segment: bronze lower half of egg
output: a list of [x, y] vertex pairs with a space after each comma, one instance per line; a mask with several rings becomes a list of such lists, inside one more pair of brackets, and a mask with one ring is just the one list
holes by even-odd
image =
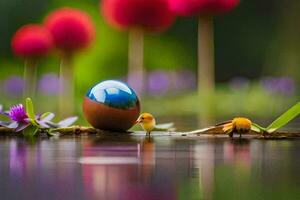
[[126, 131], [131, 128], [134, 124], [140, 113], [140, 106], [138, 98], [134, 91], [126, 84], [119, 81], [109, 80], [107, 81], [103, 81], [91, 88], [84, 98], [83, 103], [83, 112], [86, 119], [93, 127], [98, 129], [112, 131], [119, 131], [121, 132]]

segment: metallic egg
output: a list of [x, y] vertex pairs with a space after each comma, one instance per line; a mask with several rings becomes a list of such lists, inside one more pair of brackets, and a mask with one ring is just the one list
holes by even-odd
[[116, 131], [126, 131], [131, 128], [134, 124], [140, 113], [140, 105], [139, 100], [136, 94], [133, 89], [126, 84], [120, 81], [112, 80], [107, 80], [97, 84], [90, 89], [84, 98], [82, 107], [84, 115], [87, 121], [95, 128], [103, 130]]

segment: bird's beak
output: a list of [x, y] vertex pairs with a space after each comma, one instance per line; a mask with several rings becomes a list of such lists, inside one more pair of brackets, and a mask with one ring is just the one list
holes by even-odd
[[137, 124], [141, 123], [142, 120], [139, 118], [135, 121], [135, 124]]

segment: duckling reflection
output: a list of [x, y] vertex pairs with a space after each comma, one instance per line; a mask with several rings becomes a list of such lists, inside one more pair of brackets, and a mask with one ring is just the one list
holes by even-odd
[[153, 172], [155, 165], [156, 161], [155, 154], [155, 145], [153, 141], [153, 138], [149, 135], [145, 137], [141, 144], [141, 160], [142, 176], [144, 181], [147, 182], [149, 181]]

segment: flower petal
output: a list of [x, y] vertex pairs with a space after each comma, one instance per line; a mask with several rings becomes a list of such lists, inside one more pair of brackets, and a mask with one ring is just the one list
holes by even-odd
[[25, 120], [24, 118], [24, 122], [29, 123], [31, 123], [31, 119], [30, 118], [26, 118]]
[[233, 124], [231, 123], [224, 125], [222, 130], [226, 133], [228, 133], [232, 131], [233, 129]]
[[55, 114], [50, 112], [46, 112], [48, 113], [44, 113], [41, 117], [41, 121], [51, 121], [55, 116]]
[[0, 126], [7, 127], [8, 129], [8, 125], [9, 126], [11, 122], [8, 122], [0, 121]]
[[59, 128], [60, 126], [58, 124], [51, 121], [46, 121], [43, 123], [47, 124], [50, 128]]
[[70, 117], [63, 120], [58, 123], [59, 127], [68, 127], [74, 123], [78, 120], [78, 117], [76, 116], [72, 117]]
[[19, 126], [14, 130], [17, 132], [19, 132], [23, 130], [29, 126], [31, 124], [27, 123], [20, 123]]
[[18, 127], [19, 123], [14, 121], [15, 122], [11, 122], [7, 127], [8, 128], [14, 129]]
[[0, 115], [10, 118], [9, 115], [10, 114], [6, 111], [2, 111], [1, 113], [0, 111]]
[[36, 122], [38, 122], [38, 123], [41, 127], [42, 128], [50, 128], [50, 126], [46, 123], [47, 121], [40, 120]]
[[26, 113], [23, 105], [21, 104], [17, 104], [19, 105], [12, 106], [10, 109], [9, 114], [8, 112], [10, 119], [11, 117], [11, 120], [18, 122], [23, 122], [24, 119], [28, 117]]

